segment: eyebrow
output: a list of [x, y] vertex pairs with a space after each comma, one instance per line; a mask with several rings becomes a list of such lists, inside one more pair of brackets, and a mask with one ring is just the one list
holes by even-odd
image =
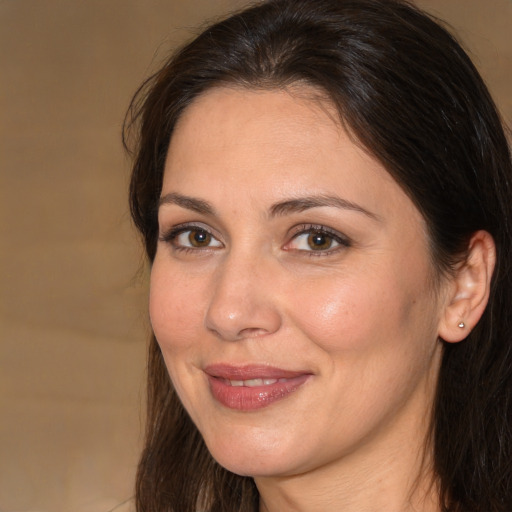
[[281, 216], [293, 213], [301, 212], [309, 209], [321, 207], [332, 207], [354, 211], [361, 213], [372, 219], [380, 221], [380, 217], [357, 204], [336, 196], [322, 195], [313, 195], [284, 201], [276, 203], [270, 209], [271, 216]]
[[[354, 211], [361, 213], [374, 220], [381, 221], [380, 217], [357, 204], [336, 196], [322, 195], [315, 195], [281, 201], [273, 204], [270, 209], [270, 217], [283, 216], [290, 214], [302, 212], [311, 209], [321, 207], [332, 207]], [[167, 204], [174, 204], [183, 208], [205, 215], [216, 216], [216, 209], [207, 201], [200, 199], [175, 193], [169, 193], [159, 198], [159, 206]]]
[[186, 209], [205, 215], [209, 215], [214, 216], [216, 212], [211, 204], [204, 200], [188, 196], [186, 196], [176, 193], [168, 193], [160, 198], [158, 205], [159, 207], [166, 204], [174, 204]]

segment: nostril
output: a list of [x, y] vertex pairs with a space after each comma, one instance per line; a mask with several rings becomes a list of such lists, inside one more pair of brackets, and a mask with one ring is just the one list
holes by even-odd
[[243, 328], [239, 333], [239, 337], [242, 338], [252, 338], [256, 337], [263, 336], [270, 333], [266, 330], [261, 328]]
[[267, 306], [262, 308], [252, 307], [236, 312], [230, 311], [229, 313], [220, 309], [210, 308], [205, 319], [205, 327], [211, 332], [221, 339], [234, 341], [262, 337], [274, 333], [280, 328], [281, 320], [279, 313], [274, 309]]

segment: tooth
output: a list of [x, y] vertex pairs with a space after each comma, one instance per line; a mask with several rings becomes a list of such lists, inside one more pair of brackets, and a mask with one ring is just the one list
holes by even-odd
[[258, 386], [262, 386], [263, 384], [263, 379], [249, 379], [251, 380], [246, 380], [244, 381], [244, 385], [249, 387]]
[[264, 378], [254, 378], [256, 379], [240, 380], [226, 380], [226, 383], [234, 387], [240, 387], [244, 386], [249, 387], [253, 387], [269, 385], [275, 384], [277, 382], [284, 382], [289, 379], [282, 378], [278, 379], [272, 378], [262, 379]]

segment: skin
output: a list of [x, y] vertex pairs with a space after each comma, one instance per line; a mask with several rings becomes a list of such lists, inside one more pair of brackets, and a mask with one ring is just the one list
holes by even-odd
[[[261, 495], [261, 511], [439, 511], [431, 478], [427, 433], [442, 350], [438, 337], [455, 285], [445, 280], [435, 288], [424, 220], [409, 198], [379, 163], [360, 148], [338, 124], [333, 109], [307, 89], [258, 91], [225, 87], [206, 92], [187, 108], [176, 127], [167, 157], [159, 215], [160, 239], [151, 275], [150, 312], [152, 325], [176, 390], [216, 461], [235, 473], [253, 476]], [[226, 408], [213, 397], [204, 369], [210, 364], [256, 364], [309, 373], [306, 383], [285, 398], [253, 412]], [[345, 204], [298, 209], [273, 205], [310, 196], [340, 198]], [[327, 251], [310, 247], [306, 230], [310, 225], [327, 227], [335, 237]], [[208, 203], [212, 211], [201, 210], [196, 202], [176, 201], [176, 194]], [[197, 248], [191, 244], [189, 235], [201, 235], [206, 242]], [[176, 226], [182, 226], [180, 234], [168, 235]]]

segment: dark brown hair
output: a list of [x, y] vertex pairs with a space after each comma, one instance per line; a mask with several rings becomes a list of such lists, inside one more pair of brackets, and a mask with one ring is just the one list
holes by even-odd
[[[439, 273], [452, 271], [454, 264], [462, 259], [471, 234], [480, 229], [490, 232], [497, 245], [497, 260], [489, 303], [481, 320], [464, 342], [445, 345], [432, 424], [435, 473], [439, 483], [441, 509], [456, 512], [510, 512], [512, 508], [512, 167], [509, 149], [499, 115], [480, 76], [461, 47], [440, 24], [405, 1], [385, 0], [273, 0], [262, 2], [213, 25], [168, 60], [137, 92], [127, 119], [127, 126], [138, 130], [130, 194], [132, 216], [143, 237], [149, 261], [154, 258], [158, 233], [157, 206], [161, 191], [164, 163], [173, 129], [183, 110], [199, 95], [210, 88], [225, 84], [251, 88], [276, 89], [303, 82], [323, 91], [338, 110], [340, 119], [361, 145], [377, 158], [411, 198], [427, 222], [433, 259]], [[149, 351], [148, 376], [148, 408], [146, 440], [137, 475], [137, 512], [189, 512], [204, 511], [241, 512], [258, 510], [258, 495], [252, 479], [230, 473], [214, 462], [172, 387], [157, 343], [153, 336]]]

